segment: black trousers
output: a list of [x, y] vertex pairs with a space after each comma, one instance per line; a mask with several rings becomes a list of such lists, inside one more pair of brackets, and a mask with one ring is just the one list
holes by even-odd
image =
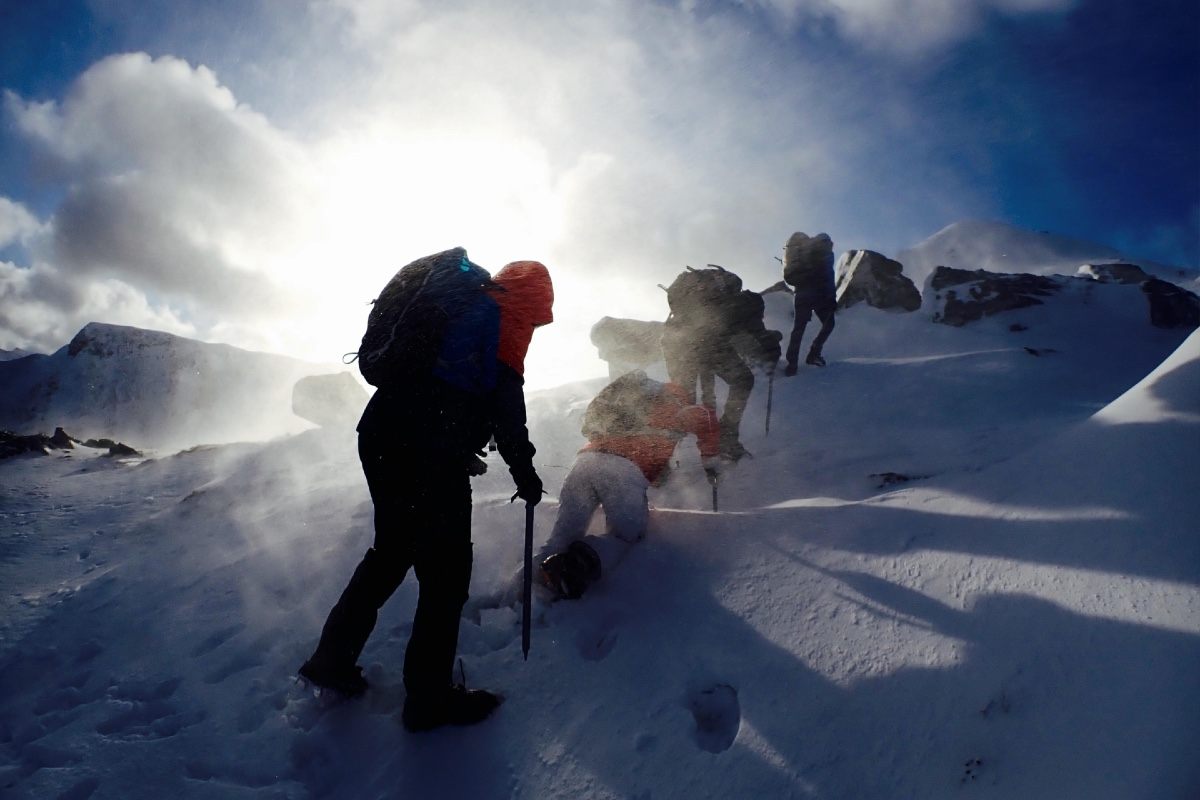
[[836, 301], [831, 297], [817, 297], [797, 291], [794, 302], [795, 317], [786, 354], [787, 364], [797, 365], [801, 341], [810, 318], [815, 314], [821, 323], [821, 327], [810, 347], [810, 353], [820, 356], [824, 344], [835, 327], [835, 319]]
[[315, 657], [329, 664], [348, 667], [356, 662], [377, 620], [378, 612], [413, 568], [419, 583], [418, 601], [404, 663], [404, 682], [409, 695], [436, 693], [450, 688], [462, 609], [468, 597], [472, 566], [470, 477], [462, 465], [440, 464], [426, 452], [416, 454], [395, 443], [365, 434], [359, 436], [359, 453], [374, 507], [375, 545], [367, 551], [326, 621]]
[[719, 421], [722, 439], [737, 441], [739, 434], [740, 424], [754, 385], [754, 374], [730, 343], [726, 341], [710, 341], [694, 342], [686, 341], [674, 346], [663, 345], [670, 380], [685, 389], [690, 403], [695, 403], [697, 382], [700, 387], [700, 403], [716, 409], [715, 378], [720, 378], [729, 388]]

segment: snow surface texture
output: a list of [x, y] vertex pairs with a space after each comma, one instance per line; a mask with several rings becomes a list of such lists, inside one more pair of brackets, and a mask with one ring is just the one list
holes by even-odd
[[973, 220], [954, 223], [912, 248], [904, 250], [894, 257], [904, 265], [904, 274], [920, 288], [938, 265], [970, 270], [983, 269], [991, 272], [1075, 275], [1084, 264], [1123, 262], [1135, 264], [1151, 275], [1195, 291], [1198, 276], [1194, 269], [1186, 270], [1128, 256], [1108, 246], [1043, 232], [1034, 232], [997, 222]]
[[[775, 380], [770, 437], [764, 436], [765, 384], [761, 375], [741, 430], [752, 457], [723, 479], [716, 514], [692, 443], [680, 445], [678, 469], [652, 495], [651, 531], [583, 600], [536, 608], [531, 658], [521, 661], [518, 609], [501, 602], [519, 568], [523, 510], [506, 502], [512, 486], [499, 460], [475, 485], [475, 574], [459, 646], [467, 681], [508, 696], [494, 718], [476, 727], [410, 735], [397, 722], [404, 698], [400, 670], [417, 592], [411, 577], [386, 606], [362, 660], [373, 687], [362, 700], [336, 703], [293, 682], [325, 616], [370, 540], [371, 509], [349, 432], [314, 430], [268, 443], [229, 445], [129, 461], [72, 454], [0, 461], [0, 794], [7, 798], [965, 798], [1188, 798], [1200, 794], [1200, 546], [1195, 478], [1200, 431], [1200, 335], [1153, 329], [1135, 287], [1099, 286], [1085, 298], [1071, 294], [957, 329], [931, 323], [926, 313], [894, 314], [860, 305], [843, 313], [825, 351], [830, 366]], [[537, 544], [550, 533], [557, 489], [581, 440], [577, 426], [601, 380], [535, 394], [528, 403], [540, 470], [552, 495], [536, 511]], [[788, 297], [767, 297], [775, 328], [788, 329]]]

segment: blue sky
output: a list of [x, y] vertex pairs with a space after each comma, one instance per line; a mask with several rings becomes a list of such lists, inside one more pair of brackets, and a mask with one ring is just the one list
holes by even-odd
[[0, 22], [0, 263], [0, 347], [54, 348], [91, 317], [312, 357], [353, 349], [362, 303], [400, 262], [460, 242], [488, 267], [526, 256], [544, 259], [559, 278], [563, 334], [578, 338], [598, 315], [656, 317], [663, 300], [653, 288], [687, 263], [724, 263], [741, 271], [751, 285], [771, 282], [774, 253], [793, 229], [828, 230], [841, 248], [865, 247], [893, 254], [959, 219], [988, 218], [1112, 245], [1130, 256], [1200, 266], [1200, 17], [1194, 2], [1095, 0], [776, 0], [589, 3], [343, 0], [224, 2], [3, 0]]

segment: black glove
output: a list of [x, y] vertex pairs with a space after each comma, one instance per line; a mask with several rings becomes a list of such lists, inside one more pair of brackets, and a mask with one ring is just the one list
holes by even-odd
[[487, 471], [487, 465], [482, 457], [482, 453], [469, 456], [466, 467], [468, 474], [473, 477], [484, 475]]
[[518, 497], [531, 506], [536, 506], [539, 502], [544, 491], [542, 482], [533, 467], [510, 470], [518, 489], [509, 502], [515, 501]]

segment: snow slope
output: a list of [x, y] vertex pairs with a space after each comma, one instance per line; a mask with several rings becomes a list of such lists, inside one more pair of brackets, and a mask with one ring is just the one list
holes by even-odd
[[1044, 232], [1034, 232], [1003, 223], [978, 220], [968, 220], [951, 224], [922, 242], [899, 253], [896, 257], [904, 266], [904, 274], [920, 287], [938, 265], [970, 270], [983, 269], [990, 272], [1075, 275], [1082, 264], [1131, 263], [1140, 266], [1149, 274], [1192, 290], [1197, 279], [1196, 271], [1172, 267], [1126, 255], [1108, 246]]
[[203, 343], [160, 332], [93, 322], [84, 327], [69, 343], [51, 355], [34, 355], [0, 363], [0, 427], [23, 433], [51, 432], [59, 425], [78, 438], [103, 437], [123, 440], [136, 447], [175, 448], [199, 443], [262, 439], [299, 431], [309, 426], [291, 412], [292, 387], [300, 377], [337, 370], [280, 356], [241, 350], [227, 345]]
[[[501, 464], [475, 482], [476, 567], [459, 646], [467, 681], [508, 694], [495, 718], [473, 728], [407, 735], [397, 722], [404, 695], [399, 671], [415, 600], [415, 582], [409, 579], [386, 606], [363, 658], [373, 689], [360, 701], [337, 703], [315, 697], [292, 678], [370, 537], [370, 507], [349, 430], [313, 430], [267, 443], [208, 447], [155, 458], [120, 461], [85, 454], [0, 461], [0, 790], [13, 798], [308, 798], [312, 797], [613, 798], [774, 797], [821, 798], [1183, 798], [1199, 793], [1200, 549], [1194, 481], [1200, 442], [1200, 335], [1156, 330], [1121, 301], [1120, 287], [1099, 286], [1088, 298], [1071, 297], [956, 329], [861, 306], [842, 314], [825, 352], [831, 365], [775, 382], [770, 437], [760, 383], [742, 428], [754, 456], [724, 479], [717, 514], [688, 442], [667, 485], [652, 492], [652, 531], [584, 600], [537, 608], [530, 660], [521, 661], [518, 611], [502, 601], [519, 564], [522, 515]], [[579, 443], [578, 418], [597, 385], [577, 384], [530, 397], [531, 425], [547, 487], [555, 492]], [[537, 508], [537, 536], [546, 538], [556, 510], [552, 497]], [[767, 297], [776, 327], [786, 327], [786, 298]], [[886, 472], [917, 478], [887, 485]]]

